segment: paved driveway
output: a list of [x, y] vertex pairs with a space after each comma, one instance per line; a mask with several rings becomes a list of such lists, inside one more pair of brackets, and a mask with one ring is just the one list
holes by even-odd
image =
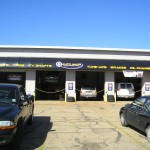
[[31, 126], [27, 126], [23, 138], [21, 148], [20, 150], [150, 150], [150, 143], [148, 143], [145, 136], [134, 129], [122, 127], [120, 124], [118, 113], [121, 106], [125, 105], [125, 102], [120, 102], [112, 103], [87, 101], [83, 102], [75, 102], [49, 101], [35, 101], [35, 115], [34, 124]]

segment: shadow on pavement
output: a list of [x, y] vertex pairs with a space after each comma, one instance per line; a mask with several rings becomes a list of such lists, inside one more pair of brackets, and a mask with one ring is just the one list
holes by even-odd
[[26, 125], [25, 128], [22, 141], [21, 145], [20, 150], [33, 150], [37, 149], [42, 146], [45, 141], [47, 137], [47, 134], [51, 131], [53, 124], [51, 121], [51, 118], [46, 116], [35, 116], [34, 119], [34, 123], [31, 125]]

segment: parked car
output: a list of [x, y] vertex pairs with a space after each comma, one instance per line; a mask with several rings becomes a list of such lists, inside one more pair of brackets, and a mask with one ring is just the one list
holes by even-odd
[[135, 96], [135, 92], [133, 83], [118, 83], [117, 85], [117, 89], [116, 93], [118, 98], [134, 98]]
[[[25, 90], [22, 85], [14, 84], [0, 84], [0, 146], [6, 145], [10, 147], [11, 150], [15, 150], [19, 149], [19, 144], [20, 144], [23, 131], [24, 128], [23, 128], [26, 123], [31, 124], [33, 123], [33, 119], [34, 103], [34, 97], [31, 95], [26, 95]], [[1, 150], [1, 146], [0, 148]]]
[[87, 85], [83, 86], [82, 85], [80, 92], [80, 99], [82, 100], [84, 98], [92, 98], [96, 99], [97, 95], [97, 91], [95, 86]]
[[119, 113], [120, 117], [120, 119], [122, 126], [126, 126], [130, 125], [136, 128], [145, 133], [146, 133], [148, 141], [150, 142], [150, 96], [142, 96], [136, 99], [130, 104], [126, 104], [125, 106], [121, 108]]

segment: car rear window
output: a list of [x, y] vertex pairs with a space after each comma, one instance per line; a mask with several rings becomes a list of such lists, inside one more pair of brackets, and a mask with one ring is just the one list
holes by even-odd
[[84, 90], [95, 90], [95, 87], [89, 86], [85, 86], [81, 88]]
[[126, 84], [127, 89], [132, 89], [132, 85], [130, 84]]
[[128, 83], [124, 84], [123, 82], [121, 85], [120, 83], [120, 88], [123, 89], [132, 89], [132, 84]]
[[120, 84], [120, 88], [122, 89], [125, 89], [125, 87], [126, 89], [125, 84]]

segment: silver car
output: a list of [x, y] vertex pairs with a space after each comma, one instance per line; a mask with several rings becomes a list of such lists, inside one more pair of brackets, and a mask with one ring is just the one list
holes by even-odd
[[95, 86], [82, 86], [80, 92], [80, 99], [82, 100], [84, 98], [92, 98], [96, 99], [97, 97], [97, 91]]

